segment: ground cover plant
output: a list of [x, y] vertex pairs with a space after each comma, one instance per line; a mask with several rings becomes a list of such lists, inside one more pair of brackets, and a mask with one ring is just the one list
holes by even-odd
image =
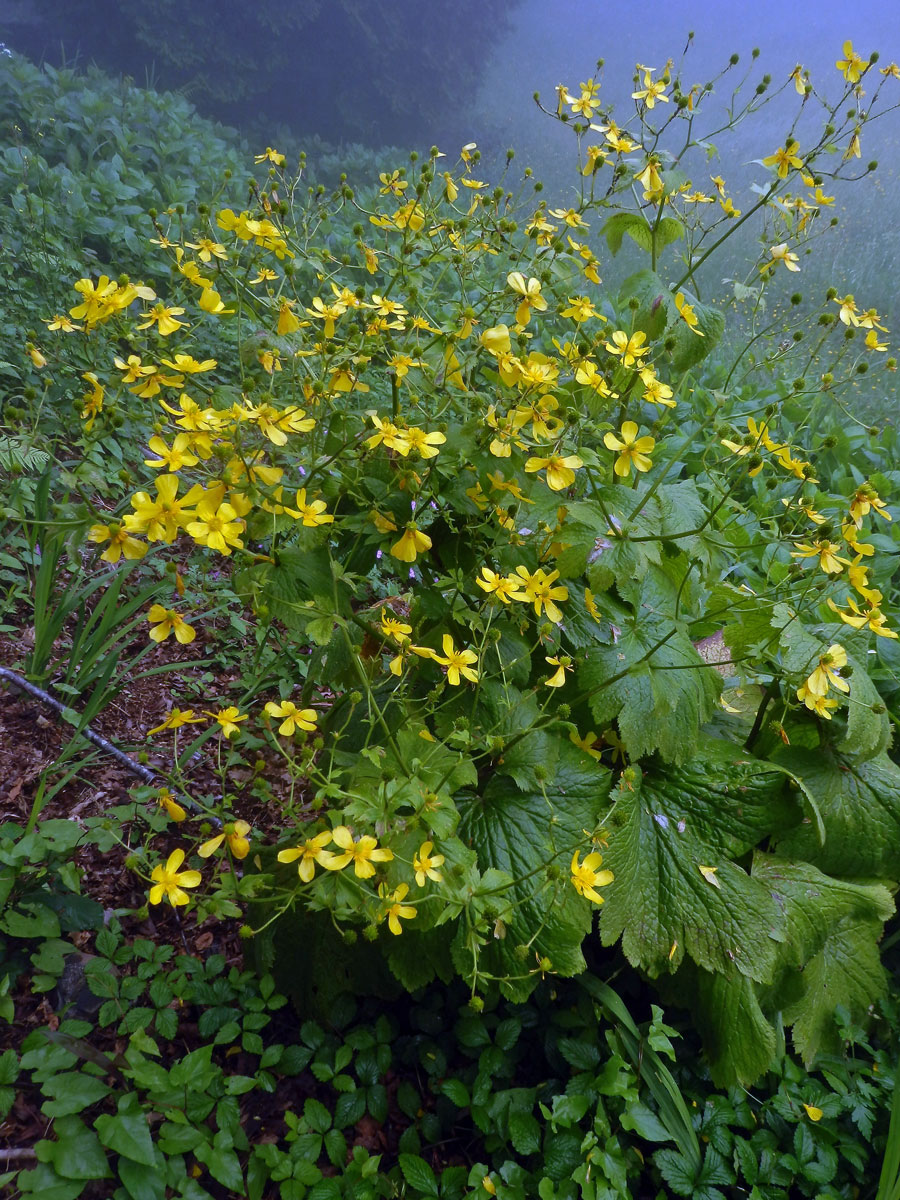
[[[841, 399], [855, 377], [896, 367], [879, 313], [837, 286], [801, 306], [802, 265], [830, 233], [828, 181], [859, 177], [867, 124], [889, 107], [900, 70], [845, 43], [828, 88], [795, 71], [798, 115], [821, 109], [820, 134], [775, 144], [761, 121], [758, 186], [745, 199], [711, 171], [710, 140], [764, 112], [769, 83], [737, 76], [734, 61], [713, 84], [690, 86], [675, 65], [637, 69], [633, 115], [613, 119], [594, 79], [560, 89], [546, 113], [571, 129], [576, 182], [570, 208], [549, 208], [529, 172], [482, 180], [477, 145], [387, 168], [369, 189], [311, 187], [274, 147], [257, 154], [254, 180], [149, 209], [153, 261], [132, 272], [83, 273], [22, 349], [25, 374], [4, 400], [4, 522], [13, 686], [54, 701], [66, 733], [51, 766], [30, 783], [24, 821], [3, 826], [4, 1016], [31, 990], [48, 993], [75, 970], [82, 1013], [33, 1032], [0, 1065], [9, 1088], [24, 1069], [55, 1126], [17, 1187], [69, 1197], [116, 1171], [122, 1195], [374, 1195], [627, 1196], [643, 1186], [717, 1198], [731, 1185], [763, 1195], [844, 1195], [873, 1182], [897, 1056], [880, 941], [893, 912], [900, 833], [900, 773], [891, 756], [898, 636], [892, 627], [894, 430], [869, 430]], [[737, 353], [717, 353], [727, 320], [696, 274], [745, 222], [759, 230], [759, 255], [727, 289], [751, 330]], [[124, 805], [80, 822], [46, 818], [69, 784], [112, 750], [140, 780]], [[388, 1078], [396, 1030], [372, 1017], [378, 997], [388, 1011], [432, 1011], [421, 1030], [453, 1034], [418, 1057], [431, 1100]], [[85, 846], [115, 858], [135, 902], [104, 907], [91, 898]], [[133, 760], [89, 727], [141, 687]], [[666, 1064], [674, 1034], [654, 1000], [691, 1013], [683, 1032], [704, 1053], [702, 1073]], [[282, 1127], [254, 1141], [250, 1097], [287, 1088]], [[262, 1037], [288, 994], [306, 1021], [293, 1041]], [[704, 128], [704, 97], [733, 85], [728, 128]], [[610, 285], [625, 237], [647, 256], [644, 268]], [[531, 1029], [549, 1066], [539, 1079], [514, 1048]], [[364, 1139], [398, 1110], [384, 1168]], [[349, 996], [368, 996], [363, 1025], [339, 1044]], [[185, 1006], [203, 1045], [174, 1061]], [[450, 1156], [431, 1149], [464, 1118], [475, 1130]], [[218, 937], [231, 940], [229, 956], [196, 957]], [[285, 1085], [309, 1066], [320, 1091]], [[446, 1075], [462, 1046], [479, 1061]], [[746, 1089], [764, 1078], [768, 1099], [748, 1101]]]

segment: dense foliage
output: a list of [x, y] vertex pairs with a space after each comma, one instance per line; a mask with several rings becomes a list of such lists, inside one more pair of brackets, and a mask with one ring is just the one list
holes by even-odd
[[[163, 197], [143, 220], [151, 256], [115, 262], [122, 208], [109, 198], [103, 273], [87, 264], [64, 302], [49, 271], [41, 333], [29, 332], [4, 400], [6, 583], [35, 631], [19, 668], [64, 701], [74, 732], [58, 767], [78, 756], [78, 732], [133, 680], [193, 666], [141, 743], [148, 777], [129, 808], [85, 825], [100, 853], [123, 845], [153, 907], [170, 905], [202, 923], [238, 919], [262, 981], [125, 937], [108, 921], [83, 972], [98, 1024], [129, 1040], [121, 1062], [76, 1049], [94, 1026], [78, 1017], [0, 1061], [8, 1085], [21, 1067], [43, 1088], [57, 1129], [20, 1187], [74, 1196], [114, 1167], [128, 1196], [205, 1195], [190, 1173], [260, 1197], [275, 1179], [283, 1197], [362, 1195], [628, 1196], [636, 1179], [714, 1200], [738, 1182], [761, 1196], [843, 1196], [873, 1178], [868, 1149], [894, 1066], [862, 1029], [887, 984], [878, 942], [893, 911], [900, 836], [900, 772], [890, 754], [898, 655], [892, 626], [894, 430], [874, 436], [841, 404], [842, 389], [872, 366], [894, 370], [880, 314], [837, 289], [817, 298], [812, 326], [780, 289], [827, 228], [828, 179], [854, 176], [866, 125], [900, 70], [860, 59], [848, 43], [838, 64], [841, 95], [828, 103], [796, 72], [798, 106], [822, 105], [821, 136], [775, 146], [761, 129], [760, 183], [746, 200], [707, 170], [703, 90], [667, 69], [640, 68], [633, 117], [617, 125], [591, 80], [559, 93], [548, 113], [572, 129], [578, 169], [571, 207], [549, 209], [532, 179], [483, 181], [475, 145], [384, 170], [368, 192], [310, 187], [273, 147], [260, 154], [249, 192], [225, 180]], [[30, 964], [36, 989], [55, 987], [68, 961], [63, 933], [101, 925], [66, 857], [83, 835], [73, 823], [39, 820], [65, 775], [40, 781], [26, 831], [3, 827], [7, 993]], [[429, 1091], [394, 1098], [407, 1120], [389, 1175], [342, 1131], [389, 1112], [390, 1022], [347, 1029], [347, 994], [385, 997], [405, 1013], [407, 991], [426, 1041], [397, 1049], [425, 1071]], [[761, 223], [759, 254], [728, 292], [750, 329], [737, 353], [716, 356], [727, 318], [699, 288], [694, 272], [751, 216]], [[293, 1108], [285, 1150], [246, 1138], [238, 1096], [272, 1091], [308, 1066], [323, 1090]], [[674, 1032], [642, 995], [640, 1028], [608, 981], [619, 972], [689, 1012], [713, 1082], [665, 1062]], [[421, 1153], [468, 1120], [486, 1157], [445, 1158], [440, 1183]], [[309, 1018], [296, 1044], [262, 1039], [279, 987]], [[178, 1003], [199, 1009], [203, 1048], [175, 1062]], [[627, 236], [648, 261], [614, 288], [600, 281]], [[55, 199], [61, 150], [38, 157], [19, 151]], [[238, 1045], [253, 1068], [230, 1076], [214, 1047]], [[764, 101], [736, 89], [731, 122], [752, 119]], [[770, 1091], [757, 1105], [735, 1086], [764, 1078]], [[173, 1099], [190, 1077], [201, 1102], [189, 1111]], [[62, 226], [57, 253], [72, 255], [77, 229]], [[785, 1051], [785, 1027], [801, 1062], [824, 1073], [810, 1078]], [[270, 816], [263, 830], [244, 819], [261, 802]], [[166, 1116], [151, 1142], [143, 1112]], [[90, 1127], [77, 1114], [106, 1101]], [[197, 658], [164, 660], [175, 643]]]

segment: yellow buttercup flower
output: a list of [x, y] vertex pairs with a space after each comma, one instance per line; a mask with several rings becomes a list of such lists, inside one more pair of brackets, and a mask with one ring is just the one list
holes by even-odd
[[203, 710], [205, 715], [214, 719], [219, 725], [224, 736], [230, 738], [240, 732], [239, 723], [248, 720], [247, 714], [240, 714], [239, 709], [233, 705], [216, 711]]
[[390, 554], [401, 561], [411, 563], [415, 561], [418, 554], [429, 550], [432, 545], [431, 537], [418, 529], [414, 523], [409, 523], [400, 539], [390, 548]]
[[210, 857], [224, 842], [235, 859], [243, 860], [249, 852], [250, 844], [247, 836], [251, 831], [251, 826], [243, 820], [239, 820], [226, 824], [223, 828], [223, 832], [204, 842], [199, 848], [197, 852], [203, 858]]
[[193, 628], [180, 614], [159, 604], [154, 604], [148, 612], [147, 619], [154, 627], [150, 631], [150, 638], [155, 642], [160, 643], [168, 638], [170, 634], [174, 632], [176, 640], [181, 644], [188, 644], [196, 638], [196, 632]]
[[789, 172], [793, 168], [797, 169], [802, 168], [803, 164], [797, 153], [799, 145], [796, 141], [790, 140], [783, 147], [779, 147], [772, 155], [767, 156], [762, 159], [763, 165], [776, 167], [776, 173], [779, 178], [786, 178]]
[[481, 567], [481, 578], [475, 578], [476, 585], [486, 592], [500, 600], [504, 604], [509, 604], [511, 600], [526, 600], [527, 596], [521, 591], [521, 580], [516, 577], [509, 577], [503, 576], [486, 567]]
[[847, 667], [847, 657], [845, 649], [839, 644], [835, 643], [819, 658], [818, 665], [808, 678], [805, 685], [808, 691], [814, 696], [826, 696], [830, 686], [846, 694], [850, 692], [850, 684], [838, 673], [842, 667]]
[[138, 560], [146, 554], [148, 546], [133, 537], [125, 526], [115, 523], [109, 525], [95, 524], [89, 529], [88, 540], [97, 543], [110, 542], [100, 557], [104, 561], [116, 563], [123, 557], [127, 560]]
[[445, 861], [445, 856], [432, 853], [434, 847], [432, 841], [426, 841], [420, 847], [413, 859], [413, 869], [415, 873], [416, 882], [419, 887], [425, 887], [426, 878], [436, 882], [441, 882], [443, 877], [438, 869]]
[[623, 366], [631, 367], [649, 352], [649, 347], [645, 346], [646, 334], [642, 331], [638, 331], [630, 335], [620, 329], [612, 333], [611, 340], [604, 343], [605, 348], [609, 353], [621, 358]]
[[392, 893], [388, 893], [385, 884], [379, 888], [379, 894], [386, 905], [386, 910], [380, 915], [379, 920], [387, 919], [389, 928], [391, 933], [398, 936], [402, 933], [401, 919], [412, 919], [417, 916], [415, 906], [402, 904], [409, 890], [408, 885], [404, 883], [399, 885]]
[[309, 732], [315, 732], [318, 715], [312, 708], [298, 708], [292, 701], [286, 700], [279, 703], [269, 701], [265, 706], [264, 711], [271, 716], [278, 718], [282, 721], [278, 731], [282, 736], [290, 737], [298, 730]]
[[675, 301], [676, 309], [691, 331], [701, 337], [705, 336], [703, 332], [699, 327], [699, 323], [698, 318], [692, 305], [686, 302], [684, 293], [678, 292], [675, 297]]
[[541, 293], [541, 284], [539, 280], [533, 277], [526, 279], [522, 272], [515, 271], [508, 274], [507, 283], [512, 290], [522, 297], [516, 311], [516, 321], [521, 326], [528, 325], [532, 310], [543, 311], [547, 310], [547, 302]]
[[575, 480], [575, 471], [583, 466], [583, 460], [576, 455], [561, 456], [557, 454], [546, 457], [531, 457], [526, 461], [525, 468], [526, 473], [532, 473], [544, 470], [547, 485], [551, 490], [558, 491], [570, 486]]
[[170, 790], [166, 787], [163, 787], [158, 790], [157, 802], [176, 823], [183, 822], [187, 816], [185, 809], [179, 804], [178, 804]]
[[328, 523], [333, 523], [334, 516], [326, 512], [327, 504], [321, 500], [306, 502], [306, 488], [296, 491], [296, 509], [285, 506], [284, 512], [295, 519], [302, 520], [302, 524], [307, 527], [314, 527]]
[[298, 874], [301, 880], [307, 884], [314, 878], [316, 862], [324, 866], [323, 855], [328, 855], [324, 848], [332, 842], [332, 832], [327, 830], [299, 843], [294, 847], [279, 852], [277, 856], [278, 861], [282, 863], [288, 863], [299, 860], [298, 865]]
[[176, 707], [171, 710], [162, 723], [148, 731], [148, 737], [168, 729], [176, 730], [186, 724], [202, 723], [203, 717], [194, 715], [193, 709], [181, 710]]
[[655, 446], [655, 439], [649, 436], [638, 437], [638, 425], [632, 421], [624, 421], [619, 436], [610, 431], [604, 435], [604, 444], [610, 449], [619, 452], [613, 470], [617, 476], [624, 478], [630, 477], [632, 465], [637, 472], [648, 472], [652, 466], [650, 455]]
[[558, 624], [562, 622], [563, 614], [556, 601], [562, 602], [568, 600], [568, 589], [563, 585], [554, 585], [560, 573], [556, 570], [548, 574], [541, 568], [532, 574], [523, 566], [517, 566], [516, 573], [522, 581], [520, 585], [528, 601], [533, 602], [535, 614], [539, 617], [543, 610], [551, 623]]
[[203, 881], [199, 870], [180, 871], [185, 858], [184, 850], [176, 849], [170, 855], [165, 865], [157, 865], [150, 874], [154, 885], [149, 892], [149, 903], [160, 904], [165, 896], [173, 906], [186, 905], [191, 897], [182, 889], [196, 887]]
[[355, 839], [349, 827], [341, 825], [332, 830], [332, 839], [342, 853], [323, 851], [318, 861], [329, 870], [340, 870], [353, 863], [355, 875], [359, 878], [371, 878], [375, 873], [375, 867], [372, 863], [392, 861], [393, 853], [390, 849], [378, 847], [376, 838], [369, 835], [363, 835]]
[[434, 654], [434, 661], [447, 668], [447, 680], [453, 686], [458, 686], [462, 677], [472, 682], [478, 682], [478, 673], [471, 667], [478, 662], [477, 655], [469, 649], [456, 650], [452, 635], [444, 634], [442, 638], [443, 657]]
[[614, 879], [613, 873], [608, 870], [600, 870], [602, 862], [602, 854], [595, 852], [590, 853], [580, 863], [577, 849], [573, 854], [571, 865], [571, 882], [577, 892], [597, 904], [603, 904], [604, 898], [594, 889], [609, 885]]
[[836, 67], [847, 81], [854, 84], [858, 83], [862, 74], [870, 65], [869, 60], [864, 60], [854, 51], [852, 41], [847, 39], [843, 44], [843, 50], [844, 58], [835, 62]]

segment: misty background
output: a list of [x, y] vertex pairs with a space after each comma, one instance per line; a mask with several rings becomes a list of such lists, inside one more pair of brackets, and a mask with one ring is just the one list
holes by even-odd
[[[837, 98], [845, 82], [834, 66], [848, 37], [864, 59], [878, 49], [881, 67], [900, 58], [900, 3], [882, 0], [852, 6], [838, 0], [729, 2], [725, 0], [623, 0], [614, 6], [595, 0], [381, 0], [258, 0], [252, 7], [209, 0], [0, 0], [0, 40], [34, 60], [128, 74], [138, 85], [182, 91], [201, 113], [235, 126], [255, 151], [274, 144], [294, 158], [300, 149], [308, 150], [313, 173], [318, 152], [344, 163], [354, 185], [372, 181], [353, 177], [360, 146], [383, 157], [385, 166], [404, 166], [408, 150], [438, 145], [452, 163], [465, 143], [476, 142], [482, 155], [476, 174], [492, 183], [500, 177], [510, 146], [517, 154], [506, 181], [512, 187], [527, 164], [545, 184], [543, 197], [555, 204], [572, 204], [579, 181], [576, 143], [572, 131], [538, 110], [533, 93], [554, 110], [558, 83], [577, 91], [579, 82], [595, 76], [602, 81], [601, 102], [623, 125], [634, 115], [635, 63], [662, 69], [671, 57], [682, 70], [682, 89], [714, 79], [736, 53], [741, 61], [718, 80], [694, 134], [718, 125], [735, 84], [747, 98], [767, 74], [772, 98], [754, 118], [719, 137], [712, 157], [698, 151], [684, 165], [697, 188], [711, 190], [710, 175], [723, 175], [737, 207], [748, 208], [768, 172], [755, 162], [782, 144], [801, 101], [791, 83], [776, 95], [799, 63], [825, 97]], [[891, 330], [900, 330], [900, 308], [894, 284], [900, 270], [900, 200], [897, 187], [900, 127], [900, 80], [888, 78], [883, 94], [888, 113], [864, 129], [860, 173], [874, 159], [879, 167], [863, 182], [822, 189], [835, 195], [840, 226], [815, 243], [815, 253], [801, 259], [802, 273], [783, 279], [783, 293], [802, 286], [810, 303], [819, 302], [829, 284], [856, 295], [860, 308], [877, 307]], [[747, 224], [701, 283], [711, 293], [728, 291], [721, 279], [743, 275], [761, 229]], [[629, 267], [627, 249], [613, 269], [596, 229], [590, 230], [605, 278], [623, 279]], [[823, 122], [817, 106], [809, 102], [797, 130], [817, 137]], [[882, 77], [873, 71], [863, 85], [872, 92]], [[880, 407], [890, 417], [894, 398]], [[371, 153], [360, 158], [371, 172]]]

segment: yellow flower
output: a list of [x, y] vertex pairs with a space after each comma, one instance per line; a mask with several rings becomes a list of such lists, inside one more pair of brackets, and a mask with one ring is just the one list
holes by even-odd
[[578, 735], [577, 731], [572, 730], [569, 736], [572, 743], [596, 760], [600, 760], [603, 752], [597, 748], [598, 744], [601, 740], [593, 730], [589, 731], [583, 738]]
[[847, 597], [847, 609], [840, 608], [830, 597], [827, 602], [829, 607], [840, 616], [841, 620], [850, 626], [857, 629], [867, 627], [877, 635], [891, 639], [898, 639], [898, 634], [886, 627], [886, 618], [878, 606], [881, 600], [881, 593], [872, 590], [867, 608], [862, 610], [851, 596]]
[[313, 709], [307, 708], [300, 709], [292, 701], [284, 700], [279, 703], [269, 702], [265, 705], [265, 712], [271, 716], [281, 719], [282, 723], [277, 731], [283, 736], [290, 737], [297, 730], [308, 732], [315, 732], [318, 714]]
[[839, 670], [847, 665], [847, 657], [845, 649], [839, 644], [835, 643], [819, 658], [818, 665], [808, 678], [805, 685], [807, 690], [814, 696], [825, 696], [831, 686], [844, 693], [850, 693], [850, 684], [838, 674]]
[[144, 321], [136, 326], [140, 330], [149, 328], [155, 323], [161, 336], [168, 336], [183, 327], [185, 323], [177, 320], [177, 316], [183, 314], [185, 310], [181, 307], [166, 307], [163, 302], [159, 302], [143, 315]]
[[306, 488], [296, 491], [296, 509], [285, 506], [284, 511], [290, 516], [296, 519], [302, 519], [303, 526], [314, 527], [328, 523], [333, 523], [334, 516], [326, 512], [326, 503], [320, 499], [307, 504], [306, 497]]
[[370, 878], [376, 873], [373, 863], [391, 861], [394, 855], [390, 849], [377, 847], [377, 838], [365, 834], [355, 840], [349, 827], [341, 825], [333, 830], [332, 839], [343, 853], [337, 854], [323, 850], [317, 861], [329, 870], [340, 870], [353, 863], [355, 875], [359, 878]]
[[428, 459], [438, 456], [438, 447], [446, 442], [446, 436], [440, 431], [429, 432], [415, 427], [410, 427], [402, 431], [411, 450], [414, 450], [422, 459]]
[[282, 863], [288, 863], [298, 860], [298, 874], [301, 880], [306, 883], [310, 882], [314, 876], [316, 862], [323, 866], [323, 854], [328, 856], [324, 848], [332, 842], [332, 833], [327, 830], [299, 843], [294, 847], [279, 852], [277, 856], [278, 861]]
[[526, 600], [527, 596], [520, 591], [522, 581], [516, 577], [505, 577], [486, 567], [481, 567], [482, 578], [475, 578], [476, 585], [486, 592], [494, 596], [504, 604], [509, 604], [511, 600]]
[[187, 433], [179, 433], [175, 438], [171, 450], [166, 444], [164, 440], [158, 436], [152, 437], [148, 443], [150, 451], [159, 457], [151, 459], [145, 459], [143, 464], [156, 468], [163, 468], [168, 472], [176, 472], [183, 467], [196, 465], [199, 460], [197, 456], [190, 451], [191, 439]]
[[760, 267], [760, 273], [767, 274], [780, 262], [790, 271], [799, 273], [800, 269], [797, 264], [799, 260], [797, 255], [788, 249], [786, 242], [770, 247], [771, 261], [763, 263]]
[[153, 501], [147, 492], [138, 492], [132, 498], [133, 513], [124, 515], [123, 522], [130, 533], [144, 533], [149, 541], [163, 541], [170, 544], [193, 515], [185, 511], [186, 507], [202, 499], [205, 493], [199, 485], [193, 485], [181, 499], [176, 499], [179, 482], [177, 475], [165, 474], [154, 480], [157, 496]]
[[568, 589], [562, 585], [552, 586], [559, 575], [558, 569], [548, 574], [541, 568], [532, 574], [523, 566], [517, 566], [516, 573], [522, 581], [521, 586], [529, 602], [533, 602], [535, 614], [539, 617], [543, 609], [551, 623], [558, 624], [562, 622], [563, 614], [555, 602], [568, 600]]
[[850, 516], [857, 528], [861, 527], [863, 518], [872, 510], [888, 521], [892, 520], [884, 502], [874, 488], [868, 482], [858, 488], [850, 504], [849, 511]]
[[564, 686], [565, 682], [565, 672], [573, 669], [571, 665], [571, 661], [566, 655], [562, 658], [551, 656], [545, 656], [545, 660], [548, 664], [557, 668], [552, 676], [544, 682], [546, 686], [555, 688]]
[[843, 43], [843, 50], [844, 58], [835, 62], [836, 67], [847, 81], [854, 84], [858, 83], [862, 74], [869, 66], [869, 60], [863, 60], [853, 49], [852, 40], [848, 40]]
[[810, 1120], [817, 1123], [823, 1117], [823, 1111], [818, 1107], [803, 1103], [803, 1106]]
[[233, 705], [216, 711], [203, 710], [205, 715], [211, 717], [220, 725], [221, 731], [225, 737], [232, 737], [240, 732], [238, 723], [248, 720], [247, 714], [240, 714], [238, 708]]
[[583, 466], [583, 462], [581, 458], [575, 455], [563, 456], [557, 454], [549, 457], [531, 457], [526, 461], [525, 468], [526, 473], [532, 473], [542, 470], [546, 471], [546, 483], [551, 490], [558, 491], [570, 486], [575, 481], [575, 471]]
[[182, 710], [174, 707], [161, 724], [148, 731], [148, 736], [170, 729], [176, 730], [185, 724], [199, 723], [203, 722], [203, 717], [195, 717], [192, 709]]
[[652, 461], [649, 456], [655, 446], [655, 439], [649, 436], [638, 437], [638, 425], [632, 421], [625, 421], [620, 429], [621, 437], [616, 436], [611, 430], [604, 435], [604, 444], [610, 449], [619, 452], [614, 467], [615, 474], [624, 478], [630, 476], [632, 464], [637, 472], [648, 472], [652, 466]]
[[243, 548], [243, 543], [239, 536], [245, 526], [232, 504], [225, 502], [220, 503], [217, 495], [207, 495], [197, 503], [195, 520], [187, 522], [186, 530], [198, 545], [204, 545], [225, 555], [230, 555], [232, 547]]
[[387, 918], [390, 931], [394, 936], [402, 933], [401, 919], [412, 919], [416, 917], [416, 908], [402, 903], [408, 892], [408, 884], [399, 884], [393, 893], [388, 894], [384, 884], [379, 889], [379, 894], [387, 906], [379, 919]]
[[51, 320], [42, 319], [50, 331], [60, 330], [67, 333], [81, 330], [81, 326], [75, 324], [65, 315], [55, 314]]
[[456, 651], [452, 635], [444, 634], [442, 638], [443, 657], [434, 654], [434, 661], [447, 668], [447, 680], [453, 686], [458, 686], [462, 677], [472, 682], [478, 682], [478, 673], [472, 669], [472, 664], [477, 664], [478, 659], [476, 654], [471, 650], [465, 649]]
[[165, 896], [173, 906], [186, 905], [191, 897], [182, 889], [197, 887], [202, 881], [201, 873], [195, 870], [179, 871], [186, 857], [182, 849], [176, 849], [170, 855], [165, 865], [157, 865], [150, 874], [154, 885], [149, 892], [149, 903], [158, 905]]
[[413, 859], [413, 869], [415, 873], [416, 882], [419, 887], [424, 887], [427, 878], [440, 883], [443, 877], [438, 869], [445, 861], [445, 856], [432, 854], [433, 846], [432, 841], [426, 841], [420, 847], [418, 852]]
[[418, 554], [430, 550], [432, 542], [429, 536], [418, 529], [414, 523], [409, 523], [401, 537], [390, 549], [390, 554], [401, 561], [411, 563], [415, 561]]
[[794, 542], [796, 549], [791, 552], [791, 557], [802, 558], [818, 557], [821, 570], [827, 574], [840, 574], [849, 561], [838, 557], [837, 552], [841, 548], [838, 543], [834, 543], [826, 539], [819, 539], [814, 543]]
[[166, 639], [173, 631], [177, 641], [181, 644], [188, 644], [196, 638], [196, 631], [178, 613], [159, 604], [154, 604], [148, 612], [147, 620], [156, 627], [150, 630], [150, 638], [159, 644]]
[[577, 849], [573, 854], [571, 865], [571, 882], [577, 892], [597, 904], [603, 904], [604, 898], [594, 889], [609, 885], [614, 879], [613, 873], [608, 870], [599, 870], [602, 863], [602, 855], [596, 852], [588, 854], [580, 863]]
[[527, 325], [530, 319], [532, 309], [544, 312], [547, 308], [547, 302], [541, 294], [541, 282], [532, 276], [526, 280], [521, 272], [515, 271], [508, 274], [507, 282], [511, 289], [522, 297], [516, 311], [516, 321], [521, 326]]
[[183, 822], [186, 818], [187, 814], [184, 808], [178, 804], [170, 790], [166, 787], [161, 787], [158, 792], [157, 801], [160, 807], [164, 809], [171, 818], [173, 820], [178, 823]]
[[92, 428], [96, 417], [103, 408], [104, 390], [97, 377], [93, 372], [85, 372], [82, 376], [91, 386], [91, 392], [85, 393], [82, 399], [81, 419], [86, 421], [85, 429], [88, 433]]
[[654, 200], [661, 196], [664, 190], [664, 185], [658, 169], [660, 164], [655, 160], [651, 159], [641, 172], [637, 173], [634, 177], [644, 188], [643, 199], [648, 200]]
[[191, 374], [208, 372], [217, 366], [217, 359], [208, 359], [199, 361], [189, 354], [177, 353], [173, 355], [173, 360], [161, 359], [162, 363], [181, 374]]
[[208, 840], [201, 845], [197, 852], [203, 858], [209, 857], [225, 842], [232, 855], [239, 860], [245, 859], [251, 847], [247, 836], [251, 831], [251, 826], [243, 820], [238, 820], [224, 826], [222, 833]]
[[401, 429], [391, 422], [380, 418], [373, 412], [369, 412], [369, 416], [376, 428], [377, 432], [368, 438], [365, 443], [368, 448], [374, 448], [383, 443], [387, 449], [393, 450], [405, 458], [408, 454], [411, 446], [406, 430]]
[[812, 693], [805, 683], [797, 691], [797, 698], [804, 703], [806, 707], [824, 719], [830, 720], [832, 711], [838, 707], [838, 701], [833, 698]]
[[767, 166], [776, 166], [776, 173], [779, 178], [786, 178], [791, 168], [802, 168], [803, 164], [797, 153], [799, 145], [796, 141], [789, 140], [784, 147], [780, 147], [771, 155], [767, 156], [762, 159], [763, 164]]
[[285, 163], [285, 155], [279, 152], [271, 147], [267, 147], [264, 153], [254, 156], [254, 163], [270, 162], [276, 166], [283, 166]]
[[703, 332], [698, 326], [698, 318], [692, 305], [686, 302], [683, 292], [678, 292], [675, 297], [675, 304], [679, 314], [688, 326], [691, 331], [701, 337], [705, 336]]
[[123, 555], [126, 560], [136, 560], [141, 558], [146, 554], [148, 547], [132, 536], [124, 526], [114, 523], [110, 525], [95, 524], [91, 526], [88, 536], [89, 541], [100, 543], [106, 541], [110, 543], [100, 556], [102, 560], [112, 563], [117, 563]]
[[649, 347], [643, 346], [647, 336], [643, 331], [639, 331], [629, 336], [625, 331], [617, 330], [611, 334], [612, 340], [604, 343], [605, 348], [609, 353], [622, 358], [622, 362], [625, 367], [629, 367], [633, 365], [649, 352]]
[[665, 93], [665, 84], [663, 80], [653, 81], [651, 76], [654, 68], [644, 68], [643, 88], [632, 94], [632, 98], [643, 101], [648, 109], [653, 109], [657, 100], [669, 103], [669, 98]]

